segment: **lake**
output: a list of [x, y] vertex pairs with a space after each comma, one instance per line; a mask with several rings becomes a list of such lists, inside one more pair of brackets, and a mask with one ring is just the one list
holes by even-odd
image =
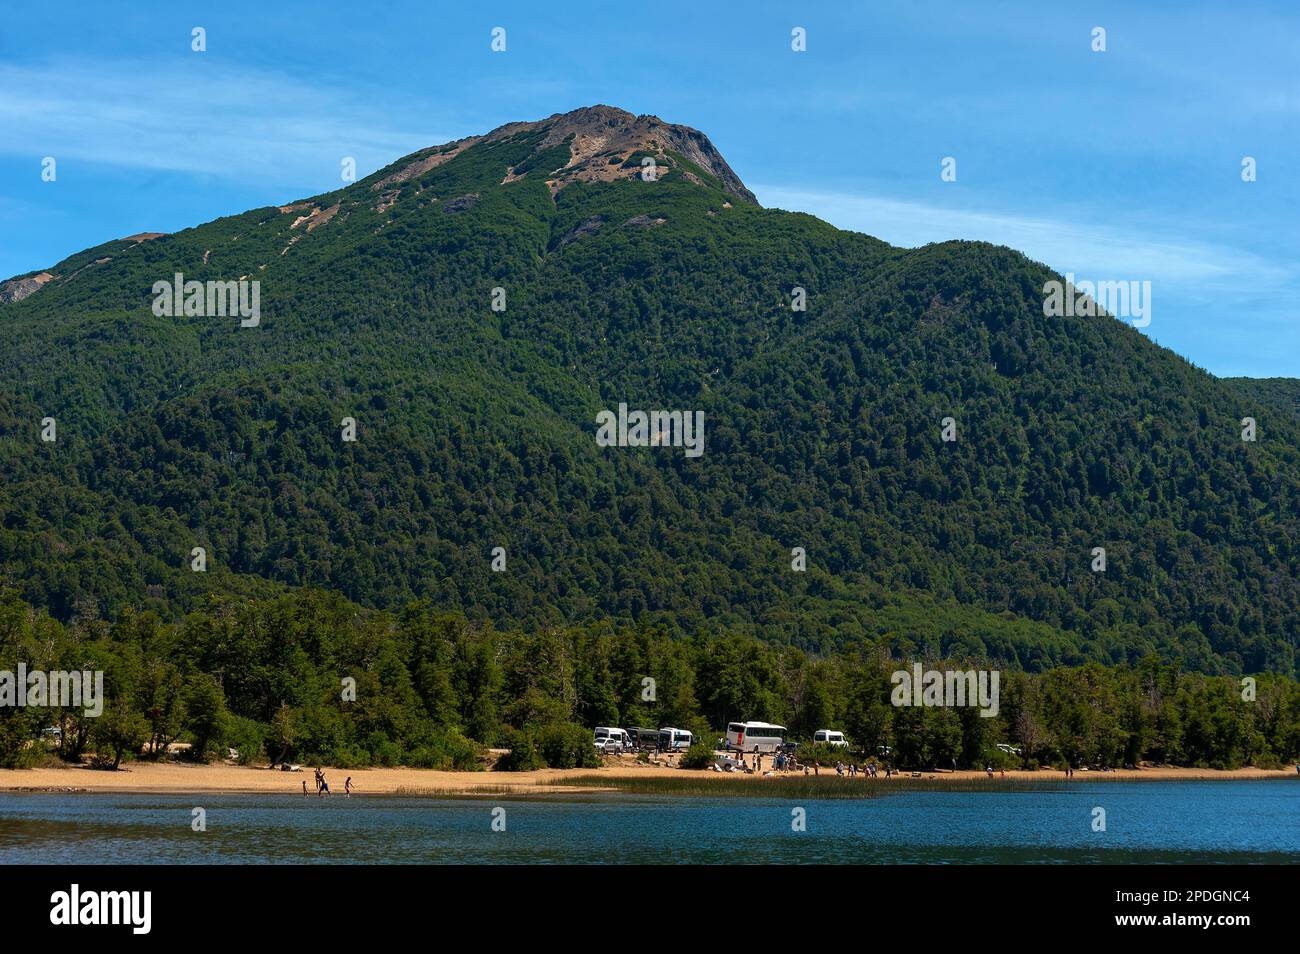
[[[605, 795], [513, 798], [311, 797], [271, 795], [195, 795], [0, 793], [0, 864], [43, 863], [301, 864], [306, 863], [646, 863], [651, 864], [834, 863], [1294, 863], [1300, 860], [1300, 784], [1287, 781], [1081, 783], [989, 792], [903, 791], [861, 800], [802, 800]], [[205, 808], [207, 831], [193, 832], [191, 823], [194, 806]], [[793, 809], [805, 811], [806, 831], [792, 831]], [[504, 809], [505, 831], [492, 831], [494, 809]], [[1105, 831], [1093, 831], [1096, 808], [1105, 809]]]

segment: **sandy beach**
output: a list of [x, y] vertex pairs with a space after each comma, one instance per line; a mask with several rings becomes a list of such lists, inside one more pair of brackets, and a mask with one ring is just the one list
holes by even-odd
[[[298, 773], [221, 763], [198, 765], [176, 762], [131, 762], [115, 772], [83, 766], [0, 770], [0, 791], [84, 791], [90, 793], [136, 792], [143, 793], [279, 793], [301, 797], [303, 780], [314, 798], [313, 765]], [[631, 758], [610, 759], [602, 768], [519, 772], [459, 772], [404, 768], [343, 769], [324, 766], [325, 775], [335, 795], [342, 795], [345, 778], [351, 777], [356, 795], [488, 795], [573, 792], [586, 790], [579, 786], [564, 786], [564, 780], [596, 775], [635, 778], [691, 775], [700, 779], [745, 778], [760, 786], [772, 776], [682, 770], [670, 765], [641, 765]], [[1294, 766], [1276, 770], [1249, 768], [1226, 771], [1186, 768], [1152, 767], [1104, 772], [1078, 771], [1070, 782], [1138, 780], [1223, 780], [1297, 777]], [[1067, 781], [1060, 771], [1045, 770], [1036, 772], [1010, 771], [994, 778], [1010, 781]], [[920, 777], [931, 781], [983, 779], [986, 773], [978, 771], [923, 772]], [[887, 786], [896, 779], [859, 779], [863, 785]], [[822, 769], [820, 778], [837, 778], [833, 769]]]

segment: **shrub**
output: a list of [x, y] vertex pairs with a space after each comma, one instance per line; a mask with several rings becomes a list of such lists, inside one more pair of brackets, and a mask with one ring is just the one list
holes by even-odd
[[986, 766], [990, 766], [997, 770], [1007, 770], [1018, 769], [1023, 766], [1024, 761], [1021, 757], [1010, 754], [991, 745], [982, 754], [980, 764], [974, 767], [983, 770]]
[[9, 708], [0, 710], [0, 768], [29, 768], [35, 763], [40, 752], [38, 746], [29, 743], [37, 731], [38, 722], [30, 712]]
[[598, 767], [601, 763], [594, 747], [591, 730], [573, 723], [558, 723], [542, 727], [539, 731], [539, 745], [543, 759], [549, 768], [583, 768]]
[[226, 713], [222, 733], [225, 746], [237, 750], [236, 760], [239, 765], [251, 765], [262, 752], [267, 736], [267, 728], [255, 720]]
[[365, 768], [373, 764], [371, 753], [357, 744], [348, 742], [344, 742], [334, 745], [319, 761], [340, 768]]
[[529, 771], [546, 767], [540, 748], [530, 732], [511, 731], [506, 734], [506, 743], [510, 751], [500, 758], [494, 768], [499, 771]]
[[715, 762], [715, 756], [712, 746], [706, 743], [697, 741], [682, 755], [679, 763], [682, 768], [689, 769], [706, 769]]
[[417, 767], [448, 771], [473, 771], [482, 769], [481, 759], [482, 750], [479, 745], [454, 730], [440, 735], [414, 749], [406, 759], [406, 764]]
[[510, 753], [499, 760], [496, 767], [500, 771], [526, 771], [541, 768], [594, 768], [601, 764], [593, 743], [591, 731], [583, 726], [567, 722], [561, 722], [532, 727], [514, 732], [510, 738]]
[[1286, 763], [1273, 752], [1266, 750], [1257, 756], [1253, 761], [1253, 765], [1258, 768], [1265, 769], [1277, 769], [1285, 767]]
[[372, 738], [370, 744], [371, 762], [376, 765], [387, 766], [394, 766], [402, 763], [403, 749], [401, 744], [395, 740], [384, 738]]
[[796, 751], [796, 758], [802, 764], [825, 766], [833, 766], [838, 762], [851, 762], [852, 758], [850, 751], [843, 747], [820, 743], [807, 742], [800, 745]]

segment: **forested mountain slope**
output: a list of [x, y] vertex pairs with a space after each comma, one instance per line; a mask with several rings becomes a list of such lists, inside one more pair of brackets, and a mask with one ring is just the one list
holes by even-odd
[[1300, 379], [1292, 378], [1263, 378], [1234, 377], [1222, 379], [1228, 384], [1252, 402], [1261, 402], [1276, 408], [1283, 408], [1300, 417]]
[[[111, 242], [52, 266], [40, 288], [0, 307], [0, 566], [25, 599], [63, 619], [137, 606], [175, 617], [214, 592], [254, 596], [314, 584], [368, 606], [397, 610], [415, 598], [508, 628], [626, 617], [684, 633], [727, 628], [818, 649], [868, 636], [942, 652], [981, 653], [1025, 667], [1160, 654], [1206, 672], [1296, 671], [1300, 620], [1300, 419], [1266, 396], [1212, 377], [1112, 317], [1044, 317], [1043, 283], [1058, 276], [1010, 249], [962, 241], [903, 250], [800, 214], [760, 208], [703, 134], [599, 106], [420, 152], [336, 192], [217, 220], [173, 235]], [[618, 407], [704, 412], [706, 449], [597, 446], [596, 415]], [[260, 319], [155, 314], [155, 284], [179, 273], [188, 281], [260, 281]], [[193, 547], [207, 548], [207, 572], [190, 571]], [[1242, 442], [1240, 420], [1259, 421], [1258, 441]], [[791, 548], [806, 548], [807, 573], [791, 570]], [[506, 549], [507, 570], [491, 572], [491, 549]], [[356, 419], [357, 441], [340, 440], [343, 418]], [[1091, 571], [1094, 547], [1106, 548], [1106, 572]], [[57, 441], [40, 440], [45, 417], [57, 421]], [[940, 439], [949, 416], [958, 439]]]

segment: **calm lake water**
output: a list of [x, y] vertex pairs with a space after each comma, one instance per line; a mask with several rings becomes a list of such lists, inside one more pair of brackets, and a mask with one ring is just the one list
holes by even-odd
[[[65, 863], [296, 864], [309, 863], [905, 863], [1295, 863], [1300, 860], [1300, 782], [1082, 783], [1056, 789], [986, 792], [903, 791], [871, 799], [792, 802], [778, 799], [655, 797], [624, 795], [516, 799], [327, 798], [256, 795], [191, 796], [0, 793], [0, 864]], [[192, 808], [206, 808], [207, 832], [191, 831]], [[807, 831], [791, 831], [793, 807], [806, 809]], [[1093, 808], [1106, 809], [1106, 832], [1092, 831]], [[505, 808], [506, 832], [492, 832], [492, 811]]]

